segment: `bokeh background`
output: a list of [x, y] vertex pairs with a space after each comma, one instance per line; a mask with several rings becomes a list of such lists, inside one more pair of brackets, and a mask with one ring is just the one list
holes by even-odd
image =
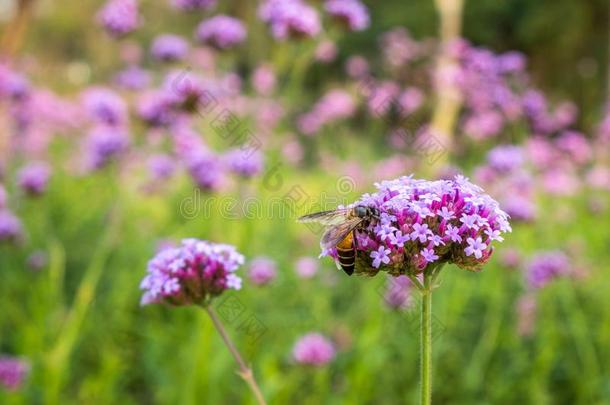
[[[189, 237], [233, 244], [246, 256], [243, 290], [223, 294], [214, 305], [256, 375], [270, 404], [416, 403], [418, 387], [418, 298], [403, 279], [347, 277], [328, 258], [317, 260], [320, 230], [295, 223], [298, 215], [351, 202], [374, 189], [373, 182], [414, 173], [417, 178], [445, 178], [462, 173], [487, 190], [511, 216], [513, 229], [480, 274], [447, 267], [434, 297], [434, 402], [441, 404], [610, 404], [610, 266], [610, 122], [609, 97], [610, 7], [606, 0], [511, 1], [465, 0], [364, 1], [364, 18], [350, 1], [348, 18], [331, 14], [327, 1], [293, 1], [316, 15], [281, 34], [277, 25], [292, 23], [264, 18], [261, 7], [279, 8], [277, 2], [221, 1], [210, 7], [188, 8], [197, 1], [103, 1], [1, 0], [2, 53], [0, 79], [0, 403], [173, 404], [218, 404], [255, 403], [202, 309], [140, 304], [140, 282], [154, 253]], [[327, 360], [316, 366], [300, 364], [292, 349], [303, 335], [314, 332], [325, 336], [333, 351]], [[198, 24], [222, 13], [239, 19], [246, 34], [225, 25], [212, 26], [213, 35], [202, 34]], [[152, 46], [165, 33], [180, 38]]]

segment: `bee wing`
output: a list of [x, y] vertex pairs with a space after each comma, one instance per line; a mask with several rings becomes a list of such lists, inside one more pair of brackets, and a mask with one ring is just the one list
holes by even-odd
[[323, 248], [326, 249], [334, 248], [336, 246], [352, 231], [364, 220], [357, 217], [351, 219], [345, 220], [341, 223], [330, 227], [323, 235], [320, 243]]
[[303, 216], [298, 218], [298, 222], [304, 223], [307, 222], [317, 222], [327, 226], [336, 225], [345, 222], [348, 209], [335, 209], [337, 210], [323, 211], [314, 213]]

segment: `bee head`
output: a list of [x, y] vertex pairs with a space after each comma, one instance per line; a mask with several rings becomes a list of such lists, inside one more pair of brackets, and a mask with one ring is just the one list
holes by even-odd
[[359, 205], [354, 208], [354, 212], [356, 216], [362, 218], [367, 217], [371, 217], [378, 218], [380, 214], [378, 209], [375, 207], [371, 207], [363, 205]]
[[368, 212], [368, 207], [367, 207], [363, 205], [359, 205], [355, 207], [354, 208], [354, 212], [357, 217], [362, 218], [366, 216], [367, 216]]

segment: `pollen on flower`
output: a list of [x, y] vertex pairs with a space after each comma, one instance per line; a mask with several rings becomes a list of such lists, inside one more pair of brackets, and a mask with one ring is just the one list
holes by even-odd
[[143, 306], [152, 303], [168, 303], [174, 305], [180, 305], [201, 304], [229, 289], [240, 290], [242, 279], [234, 273], [244, 262], [244, 258], [233, 246], [194, 239], [185, 239], [179, 247], [162, 249], [148, 264], [148, 273], [142, 281], [140, 287], [144, 292], [141, 302]]
[[[430, 266], [436, 266], [445, 263], [453, 263], [462, 268], [470, 270], [479, 270], [492, 254], [494, 241], [503, 241], [502, 234], [510, 232], [509, 217], [500, 207], [498, 203], [480, 188], [460, 175], [451, 180], [426, 181], [406, 176], [394, 180], [377, 183], [377, 193], [366, 194], [349, 207], [363, 205], [376, 208], [379, 212], [379, 218], [371, 220], [367, 227], [356, 230], [356, 273], [373, 275], [380, 271], [385, 271], [395, 276], [403, 274], [418, 274]], [[334, 249], [330, 249], [321, 255], [335, 257]]]

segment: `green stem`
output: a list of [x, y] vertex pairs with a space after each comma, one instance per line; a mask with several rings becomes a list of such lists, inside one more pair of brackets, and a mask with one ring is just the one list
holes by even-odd
[[421, 365], [421, 405], [427, 405], [431, 404], [431, 391], [432, 383], [431, 378], [432, 356], [432, 324], [431, 320], [432, 310], [432, 274], [425, 274], [424, 279], [424, 290], [421, 291], [422, 296], [421, 311], [421, 339], [420, 343]]
[[245, 381], [255, 396], [258, 404], [261, 405], [267, 405], [261, 391], [255, 379], [252, 371], [246, 364], [230, 338], [218, 316], [215, 311], [211, 306], [208, 305], [204, 307], [221, 337], [223, 341], [238, 364], [240, 377]]

